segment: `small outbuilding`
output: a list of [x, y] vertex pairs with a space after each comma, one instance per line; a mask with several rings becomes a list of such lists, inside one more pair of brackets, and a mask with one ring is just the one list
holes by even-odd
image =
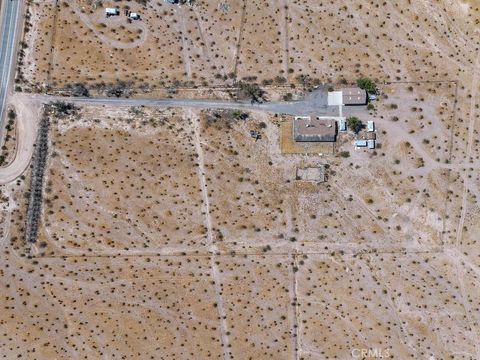
[[371, 149], [375, 149], [376, 145], [376, 141], [374, 140], [370, 140], [366, 141], [368, 142], [368, 148]]
[[367, 128], [368, 132], [374, 132], [375, 130], [375, 125], [374, 121], [368, 121], [367, 124]]
[[356, 142], [354, 143], [355, 147], [359, 148], [363, 147], [367, 147], [368, 143], [367, 140], [359, 139], [354, 141]]
[[345, 88], [341, 89], [343, 101], [343, 105], [349, 106], [352, 105], [366, 105], [367, 103], [367, 99], [368, 99], [366, 90], [357, 87], [353, 87], [351, 88]]
[[339, 119], [338, 122], [338, 127], [340, 132], [346, 132], [347, 130], [347, 124], [346, 119]]
[[132, 12], [130, 13], [129, 13], [128, 17], [133, 20], [138, 20], [140, 19], [140, 15], [138, 13]]
[[112, 16], [117, 16], [121, 13], [120, 12], [118, 8], [106, 8], [105, 11], [107, 17]]
[[294, 118], [293, 135], [294, 141], [299, 142], [335, 142], [337, 133], [336, 120], [327, 118], [314, 117], [308, 116], [298, 116]]

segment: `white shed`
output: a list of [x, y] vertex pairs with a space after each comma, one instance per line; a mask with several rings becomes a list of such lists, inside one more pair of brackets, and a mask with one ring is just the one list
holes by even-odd
[[140, 19], [140, 15], [137, 13], [133, 12], [129, 14], [129, 18], [131, 19], [136, 20]]
[[374, 132], [375, 130], [375, 126], [374, 121], [368, 121], [367, 124], [367, 128], [368, 132]]
[[106, 8], [105, 11], [107, 16], [114, 16], [119, 15], [119, 9], [117, 8]]

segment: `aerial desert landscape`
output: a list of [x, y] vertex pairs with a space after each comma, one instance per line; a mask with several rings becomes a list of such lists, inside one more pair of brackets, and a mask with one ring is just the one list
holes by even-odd
[[475, 0], [440, 0], [344, 1], [278, 0], [269, 2], [245, 0], [24, 0], [2, 3], [0, 162], [0, 359], [145, 359], [184, 360], [451, 359], [480, 359], [480, 4]]

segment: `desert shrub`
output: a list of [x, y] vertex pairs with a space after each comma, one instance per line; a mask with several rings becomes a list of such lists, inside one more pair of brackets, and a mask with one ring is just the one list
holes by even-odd
[[376, 93], [377, 89], [375, 83], [371, 80], [367, 78], [361, 78], [357, 80], [357, 86], [365, 90], [370, 93]]
[[68, 103], [61, 101], [54, 101], [49, 104], [49, 109], [55, 113], [55, 115], [62, 118], [67, 116], [76, 114], [78, 110], [78, 108], [72, 103]]
[[87, 87], [84, 84], [80, 83], [77, 83], [73, 84], [67, 85], [66, 89], [71, 92], [72, 96], [79, 97], [89, 97], [89, 91]]
[[350, 117], [348, 118], [347, 119], [347, 125], [350, 129], [356, 133], [358, 133], [364, 126], [364, 125], [361, 121], [361, 120], [356, 117]]

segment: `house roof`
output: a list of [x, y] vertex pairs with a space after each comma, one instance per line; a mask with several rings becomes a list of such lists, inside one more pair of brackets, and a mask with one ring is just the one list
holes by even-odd
[[349, 105], [349, 104], [353, 105], [358, 104], [366, 104], [367, 100], [367, 94], [366, 90], [358, 88], [359, 87], [354, 87], [350, 88], [344, 88], [340, 90], [342, 91], [343, 103], [345, 105]]
[[336, 121], [333, 119], [326, 119], [315, 117], [306, 116], [302, 117], [295, 117], [294, 122], [293, 131], [294, 129], [294, 140], [298, 142], [332, 142], [336, 141], [336, 134], [337, 130], [336, 125]]

